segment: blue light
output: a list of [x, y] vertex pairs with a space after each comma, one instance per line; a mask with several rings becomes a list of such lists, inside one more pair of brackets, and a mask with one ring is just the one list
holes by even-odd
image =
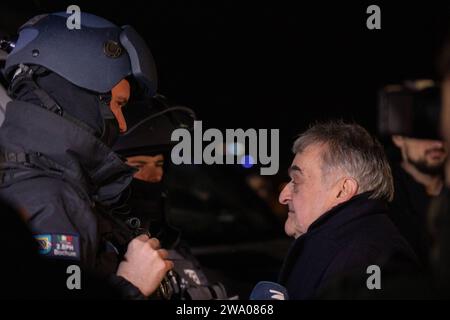
[[245, 168], [251, 168], [255, 163], [253, 157], [250, 155], [246, 155], [241, 158], [241, 165]]

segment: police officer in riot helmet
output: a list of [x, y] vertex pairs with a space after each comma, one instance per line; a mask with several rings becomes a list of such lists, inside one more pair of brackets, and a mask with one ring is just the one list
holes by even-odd
[[427, 213], [430, 201], [442, 192], [444, 179], [444, 165], [448, 154], [440, 135], [438, 126], [441, 109], [440, 89], [431, 80], [410, 81], [402, 85], [388, 86], [383, 89], [380, 94], [379, 115], [379, 128], [382, 135], [391, 140], [391, 164], [393, 171], [395, 190], [394, 199], [391, 204], [391, 216], [394, 222], [415, 251], [424, 266], [428, 266], [432, 238], [430, 232], [430, 220]]
[[[147, 230], [161, 241], [161, 245], [168, 250], [169, 257], [174, 263], [174, 269], [169, 272], [168, 282], [170, 294], [164, 298], [168, 299], [199, 300], [223, 299], [227, 297], [225, 289], [220, 283], [214, 283], [210, 282], [195, 257], [191, 254], [189, 246], [181, 239], [180, 232], [169, 223], [167, 215], [170, 210], [168, 203], [168, 191], [164, 188], [163, 177], [164, 173], [168, 168], [167, 163], [172, 145], [171, 136], [172, 132], [178, 128], [192, 129], [195, 116], [194, 112], [188, 108], [170, 105], [163, 96], [159, 95], [149, 101], [140, 101], [141, 106], [128, 105], [124, 112], [126, 118], [131, 127], [125, 134], [120, 136], [113, 148], [117, 152], [124, 157], [129, 165], [138, 169], [130, 186], [129, 210], [116, 212], [131, 228]], [[121, 96], [113, 94], [111, 103], [116, 103], [121, 100]]]
[[126, 229], [126, 225], [112, 217], [111, 211], [122, 205], [123, 193], [131, 182], [134, 171], [110, 149], [120, 132], [127, 130], [120, 106], [110, 106], [111, 92], [118, 90], [130, 96], [130, 84], [149, 97], [155, 94], [157, 84], [155, 67], [152, 56], [143, 39], [129, 26], [119, 27], [104, 19], [88, 13], [81, 13], [81, 29], [70, 30], [66, 27], [67, 13], [54, 13], [34, 17], [21, 27], [14, 48], [7, 57], [3, 72], [9, 83], [8, 93], [13, 100], [7, 105], [4, 123], [0, 129], [0, 195], [25, 214], [29, 226], [38, 242], [40, 255], [63, 264], [78, 264], [85, 270], [99, 275], [122, 290], [123, 296], [129, 298], [144, 298], [155, 292], [167, 271], [172, 267], [165, 250], [159, 249], [159, 241], [142, 234], [119, 232]]

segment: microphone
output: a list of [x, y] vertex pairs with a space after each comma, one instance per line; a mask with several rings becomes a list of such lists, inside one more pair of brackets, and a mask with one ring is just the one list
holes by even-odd
[[288, 300], [288, 294], [287, 289], [279, 284], [273, 282], [265, 281], [261, 281], [256, 285], [252, 291], [250, 296], [250, 300]]

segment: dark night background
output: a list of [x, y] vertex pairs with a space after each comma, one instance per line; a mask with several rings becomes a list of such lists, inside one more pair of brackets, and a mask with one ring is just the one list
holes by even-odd
[[[244, 6], [241, 1], [224, 1], [204, 2], [134, 1], [101, 2], [93, 1], [37, 1], [14, 1], [0, 5], [0, 30], [11, 33], [30, 17], [38, 13], [65, 10], [69, 4], [78, 4], [82, 10], [103, 16], [119, 24], [131, 24], [144, 36], [153, 53], [159, 72], [159, 91], [173, 101], [193, 107], [206, 127], [231, 128], [280, 128], [282, 168], [290, 161], [290, 145], [295, 135], [305, 129], [312, 121], [337, 117], [357, 121], [374, 133], [376, 129], [376, 92], [381, 85], [418, 77], [435, 77], [435, 60], [437, 52], [447, 32], [450, 4], [426, 2], [416, 3], [404, 1], [386, 2], [314, 2], [283, 3], [277, 2], [248, 4]], [[366, 26], [366, 7], [375, 3], [381, 7], [382, 30], [368, 30]]]
[[[373, 133], [377, 131], [377, 92], [385, 84], [401, 82], [408, 79], [428, 78], [437, 79], [436, 58], [449, 30], [450, 3], [397, 1], [324, 2], [266, 3], [260, 2], [243, 5], [243, 1], [178, 2], [170, 1], [51, 1], [37, 0], [31, 1], [13, 0], [0, 4], [0, 33], [13, 35], [19, 26], [35, 15], [47, 12], [64, 11], [71, 4], [78, 4], [83, 11], [99, 15], [120, 25], [130, 24], [146, 39], [155, 59], [159, 76], [159, 91], [172, 101], [193, 108], [205, 128], [280, 128], [280, 175], [273, 180], [287, 180], [286, 170], [292, 159], [290, 148], [296, 135], [306, 129], [314, 121], [335, 118], [356, 121]], [[222, 202], [206, 201], [191, 209], [184, 198], [172, 192], [172, 198], [180, 202], [178, 215], [186, 235], [193, 234], [199, 247], [195, 252], [203, 266], [222, 271], [221, 275], [230, 276], [227, 284], [245, 297], [256, 282], [279, 270], [281, 263], [280, 257], [267, 258], [267, 253], [276, 253], [283, 257], [284, 251], [274, 244], [269, 245], [258, 238], [249, 226], [254, 226], [265, 235], [265, 222], [272, 227], [272, 220], [264, 220], [256, 207], [249, 210], [247, 204], [254, 202], [252, 197], [247, 198], [226, 168], [222, 166], [216, 176], [209, 171], [188, 171], [186, 182], [177, 179], [173, 184], [191, 190], [198, 184], [213, 195], [212, 189], [225, 198]], [[366, 28], [367, 8], [371, 3], [381, 7], [381, 30], [370, 30]], [[214, 243], [214, 236], [229, 247], [201, 247]], [[282, 233], [284, 218], [272, 228]], [[255, 240], [257, 246], [245, 246], [245, 240]], [[232, 215], [240, 216], [230, 223]]]

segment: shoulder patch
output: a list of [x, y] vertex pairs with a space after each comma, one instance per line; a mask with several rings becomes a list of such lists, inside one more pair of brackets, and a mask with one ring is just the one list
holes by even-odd
[[80, 252], [79, 237], [78, 235], [58, 234], [38, 234], [33, 236], [38, 243], [39, 253], [40, 254], [46, 257], [53, 258], [57, 258], [75, 260], [80, 260]]

